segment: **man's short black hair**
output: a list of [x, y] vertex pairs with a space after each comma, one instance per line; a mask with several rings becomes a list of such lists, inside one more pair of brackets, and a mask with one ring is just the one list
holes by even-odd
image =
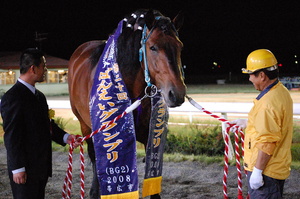
[[24, 50], [21, 55], [20, 60], [20, 73], [23, 74], [27, 72], [29, 68], [33, 65], [35, 66], [39, 66], [41, 63], [41, 59], [44, 55], [44, 54], [41, 50], [34, 48], [27, 48], [29, 49]]

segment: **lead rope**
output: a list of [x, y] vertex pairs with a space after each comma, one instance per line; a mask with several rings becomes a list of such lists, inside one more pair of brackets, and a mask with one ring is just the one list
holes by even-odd
[[[125, 116], [127, 114], [131, 112], [135, 109], [140, 105], [142, 100], [146, 97], [150, 97], [152, 96], [146, 94], [144, 97], [139, 100], [136, 100], [131, 106], [127, 107], [125, 111], [112, 120], [108, 123], [101, 126], [101, 127], [90, 134], [84, 137], [83, 138], [78, 135], [77, 134], [76, 138], [79, 138], [78, 142], [80, 142], [81, 143], [80, 148], [80, 155], [81, 165], [80, 169], [81, 169], [80, 173], [81, 183], [80, 198], [83, 199], [85, 194], [84, 189], [84, 158], [83, 141], [90, 138], [96, 134], [97, 133], [105, 129], [113, 123]], [[68, 168], [67, 169], [63, 187], [62, 192], [62, 199], [70, 199], [72, 186], [72, 172], [73, 154], [74, 148], [73, 143], [71, 145], [70, 143], [69, 154]]]
[[239, 142], [240, 142], [239, 138], [239, 134], [240, 132], [241, 140], [242, 158], [244, 158], [244, 135], [243, 131], [239, 131], [237, 128], [234, 133], [235, 137], [235, 149], [236, 161], [236, 165], [238, 176], [238, 199], [243, 199], [242, 186], [242, 178], [240, 160], [240, 151]]
[[[69, 150], [69, 155], [68, 168], [67, 170], [65, 179], [62, 192], [62, 198], [70, 198], [72, 186], [72, 170], [73, 154], [74, 148], [73, 144], [71, 144]], [[84, 191], [84, 152], [83, 145], [81, 142], [80, 149], [80, 180], [81, 178], [80, 185], [80, 198], [83, 199], [84, 197], [85, 192]], [[82, 139], [83, 138], [79, 135], [76, 135], [76, 138]]]
[[228, 126], [226, 129], [226, 133], [224, 139], [225, 143], [224, 156], [224, 165], [223, 186], [223, 194], [225, 199], [228, 199], [227, 188], [228, 165], [228, 159], [229, 139], [229, 131], [231, 127], [235, 127], [236, 129], [234, 133], [235, 133], [235, 147], [236, 165], [238, 176], [238, 199], [243, 199], [242, 186], [242, 182], [241, 167], [240, 163], [239, 144], [239, 134], [238, 136], [239, 132], [241, 136], [242, 152], [242, 156], [244, 156], [244, 135], [243, 131], [239, 131], [237, 125], [232, 124], [227, 120], [216, 115], [206, 110], [196, 102], [191, 98], [191, 97], [187, 96], [186, 97], [193, 106], [207, 114], [216, 119], [227, 124]]

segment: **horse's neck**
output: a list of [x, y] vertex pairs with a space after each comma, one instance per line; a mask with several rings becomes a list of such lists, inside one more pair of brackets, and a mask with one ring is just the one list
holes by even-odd
[[135, 99], [139, 97], [143, 96], [145, 87], [146, 86], [144, 78], [143, 72], [144, 71], [140, 70], [135, 74], [131, 74], [130, 76], [123, 76], [123, 78], [130, 96], [131, 99]]

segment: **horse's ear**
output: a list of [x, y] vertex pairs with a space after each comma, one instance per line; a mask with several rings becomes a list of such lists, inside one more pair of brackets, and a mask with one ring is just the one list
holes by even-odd
[[153, 10], [149, 10], [149, 12], [148, 10], [145, 16], [145, 21], [146, 25], [149, 30], [153, 27], [155, 19], [155, 17], [153, 13]]
[[183, 25], [184, 19], [183, 12], [180, 11], [177, 15], [172, 21], [177, 31], [179, 31], [179, 30]]

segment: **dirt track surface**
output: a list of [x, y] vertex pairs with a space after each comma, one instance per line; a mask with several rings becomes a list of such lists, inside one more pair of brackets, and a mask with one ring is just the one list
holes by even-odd
[[[207, 199], [214, 198], [219, 199], [223, 198], [223, 186], [222, 182], [223, 178], [223, 166], [216, 164], [206, 165], [202, 163], [185, 161], [186, 162], [164, 162], [163, 171], [162, 194], [161, 192], [162, 199]], [[68, 153], [55, 151], [53, 154], [53, 177], [50, 178], [46, 189], [46, 199], [57, 199], [61, 198], [61, 192], [68, 162]], [[12, 199], [7, 172], [6, 167], [6, 151], [3, 145], [0, 145], [0, 199]], [[292, 170], [290, 177], [286, 181], [284, 193], [285, 199], [296, 199], [300, 197], [300, 172]], [[229, 198], [237, 198], [237, 172], [235, 166], [230, 166], [228, 174], [228, 194]], [[72, 198], [79, 198], [79, 155], [75, 153], [73, 167], [73, 181]], [[85, 198], [88, 198], [88, 190], [90, 186], [92, 175], [91, 166], [86, 156], [85, 177]], [[144, 165], [141, 158], [138, 161], [138, 167], [140, 183], [142, 182], [144, 171]], [[244, 198], [246, 195], [246, 185], [243, 186]], [[245, 184], [245, 177], [243, 174], [243, 184]]]

